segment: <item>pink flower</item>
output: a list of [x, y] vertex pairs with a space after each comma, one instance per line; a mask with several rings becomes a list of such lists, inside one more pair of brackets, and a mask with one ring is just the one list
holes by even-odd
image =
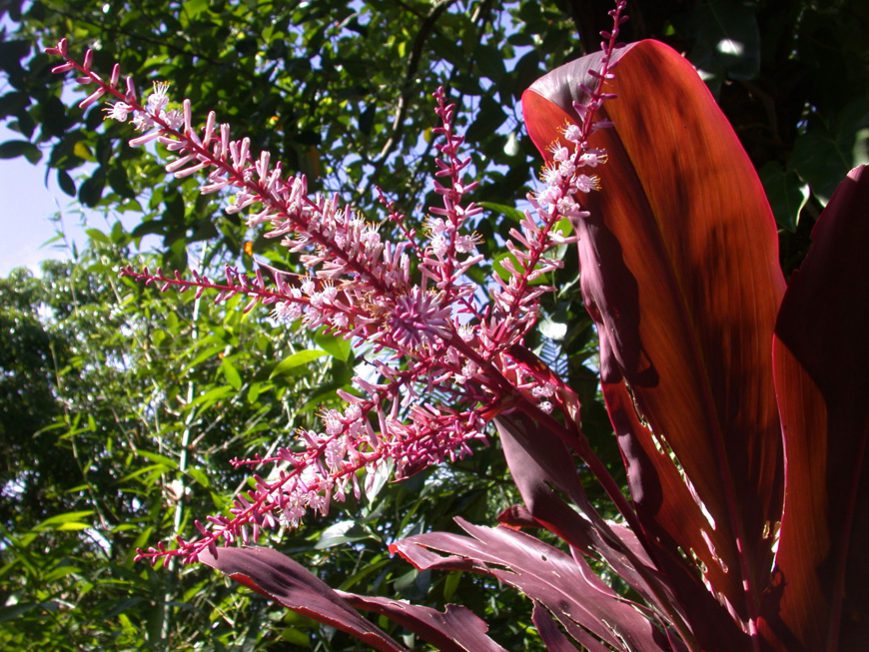
[[148, 97], [145, 109], [147, 113], [159, 116], [165, 109], [169, 102], [168, 94], [169, 82], [155, 82], [153, 86], [153, 91]]
[[403, 348], [412, 351], [435, 344], [439, 339], [449, 337], [451, 333], [449, 326], [450, 309], [440, 304], [442, 297], [435, 293], [423, 290], [414, 286], [408, 294], [396, 300], [389, 323], [394, 341]]
[[105, 118], [115, 120], [119, 122], [125, 122], [130, 114], [133, 110], [131, 106], [125, 102], [119, 101], [103, 109], [106, 114]]
[[521, 410], [541, 418], [560, 404], [516, 361], [516, 349], [538, 318], [540, 296], [551, 288], [539, 281], [561, 264], [546, 252], [571, 240], [554, 229], [563, 216], [575, 219], [585, 215], [573, 195], [596, 189], [597, 178], [575, 172], [580, 167], [601, 164], [603, 153], [586, 151], [584, 130], [553, 150], [560, 163], [544, 170], [545, 188], [529, 198], [531, 209], [511, 232], [502, 266], [508, 276], [495, 275], [487, 288], [472, 280], [468, 272], [483, 259], [477, 249], [479, 236], [470, 230], [484, 209], [469, 199], [477, 184], [464, 178], [472, 160], [460, 152], [465, 139], [453, 129], [455, 106], [447, 103], [443, 88], [434, 93], [438, 118], [434, 186], [440, 205], [429, 207], [420, 238], [411, 222], [380, 195], [391, 222], [402, 236], [395, 241], [385, 238], [381, 223], [359, 213], [336, 197], [309, 193], [305, 176], [286, 175], [268, 152], [251, 152], [249, 138], [231, 138], [229, 125], [219, 123], [211, 111], [202, 127], [195, 126], [190, 101], [183, 100], [180, 109], [169, 109], [168, 83], [157, 83], [143, 106], [137, 99], [130, 79], [119, 89], [120, 72], [116, 66], [108, 82], [91, 72], [88, 56], [82, 65], [67, 57], [65, 44], [52, 50], [66, 60], [59, 69], [77, 71], [85, 82], [96, 87], [88, 102], [107, 94], [116, 100], [106, 113], [123, 122], [132, 113], [134, 125], [142, 134], [129, 142], [131, 146], [158, 141], [175, 157], [165, 169], [179, 179], [200, 173], [203, 193], [234, 192], [227, 213], [248, 212], [247, 225], [262, 228], [306, 268], [307, 276], [289, 274], [263, 264], [252, 277], [227, 267], [224, 280], [215, 281], [195, 273], [189, 281], [180, 275], [125, 268], [124, 275], [161, 288], [215, 293], [217, 302], [244, 295], [247, 311], [259, 302], [270, 307], [277, 319], [329, 330], [364, 347], [368, 369], [353, 380], [357, 393], [338, 392], [347, 404], [345, 410], [326, 410], [321, 416], [323, 431], [298, 431], [299, 447], [283, 449], [266, 458], [236, 461], [236, 466], [273, 466], [268, 478], [255, 477], [255, 488], [237, 496], [229, 515], [216, 515], [197, 525], [200, 535], [170, 551], [161, 546], [139, 554], [150, 559], [178, 555], [189, 561], [220, 543], [255, 540], [262, 528], [298, 524], [309, 510], [325, 513], [332, 502], [360, 492], [357, 475], [392, 462], [400, 478], [433, 464], [469, 455], [473, 442], [485, 442], [488, 421], [505, 409]]

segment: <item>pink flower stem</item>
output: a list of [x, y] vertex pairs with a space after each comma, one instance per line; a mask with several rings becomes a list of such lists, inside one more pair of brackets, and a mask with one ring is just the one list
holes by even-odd
[[[107, 93], [128, 104], [132, 110], [145, 113], [159, 126], [159, 130], [183, 144], [183, 149], [192, 154], [199, 160], [214, 168], [221, 170], [228, 178], [232, 186], [252, 191], [259, 201], [278, 215], [292, 221], [300, 232], [304, 232], [319, 245], [330, 252], [380, 291], [388, 294], [388, 290], [376, 273], [364, 267], [329, 239], [324, 237], [297, 216], [287, 212], [285, 204], [278, 198], [271, 194], [262, 182], [248, 179], [237, 169], [226, 161], [212, 155], [211, 151], [194, 140], [187, 132], [174, 129], [158, 115], [148, 111], [135, 99], [124, 93], [105, 81], [98, 75], [64, 54], [66, 64], [88, 79], [99, 86], [102, 95]], [[305, 196], [304, 200], [310, 208], [318, 208], [314, 202]], [[81, 77], [80, 82], [85, 83]]]

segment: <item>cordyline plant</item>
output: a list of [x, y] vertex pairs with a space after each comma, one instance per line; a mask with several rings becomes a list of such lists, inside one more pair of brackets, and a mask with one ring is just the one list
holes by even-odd
[[[869, 429], [869, 273], [860, 256], [869, 244], [869, 177], [862, 167], [849, 173], [814, 228], [812, 249], [788, 285], [779, 269], [775, 224], [760, 183], [736, 136], [689, 62], [655, 40], [616, 47], [625, 4], [619, 2], [600, 52], [563, 66], [535, 82], [522, 97], [527, 128], [546, 160], [542, 189], [532, 196], [520, 228], [511, 230], [509, 276], [480, 289], [465, 273], [481, 260], [472, 228], [482, 209], [467, 199], [476, 184], [464, 178], [468, 165], [444, 90], [435, 93], [439, 143], [434, 188], [443, 203], [430, 209], [420, 231], [383, 198], [384, 210], [402, 238], [387, 242], [373, 224], [333, 197], [309, 196], [304, 177], [288, 176], [266, 151], [256, 155], [210, 112], [202, 129], [194, 126], [189, 100], [173, 106], [162, 83], [141, 104], [129, 79], [122, 87], [117, 65], [107, 80], [92, 70], [90, 51], [80, 63], [69, 56], [65, 39], [47, 52], [64, 58], [56, 72], [73, 71], [94, 90], [81, 107], [109, 97], [108, 118], [131, 121], [140, 132], [131, 145], [158, 141], [177, 157], [166, 168], [177, 177], [203, 173], [202, 192], [233, 192], [230, 212], [248, 211], [250, 225], [263, 225], [310, 270], [304, 277], [264, 267], [251, 278], [229, 267], [224, 280], [127, 268], [121, 274], [167, 289], [215, 291], [219, 301], [238, 294], [268, 306], [282, 319], [328, 329], [365, 348], [376, 372], [354, 380], [358, 393], [341, 392], [347, 409], [323, 411], [321, 431], [299, 431], [300, 446], [237, 464], [274, 465], [273, 473], [236, 498], [230, 514], [209, 516], [196, 538], [138, 552], [142, 559], [205, 562], [285, 606], [356, 636], [379, 651], [405, 649], [357, 611], [383, 614], [443, 650], [500, 650], [478, 616], [453, 604], [443, 612], [390, 599], [335, 591], [278, 551], [251, 546], [263, 528], [297, 524], [308, 510], [322, 511], [358, 488], [361, 477], [391, 462], [399, 479], [432, 464], [470, 454], [493, 421], [524, 504], [505, 509], [496, 528], [457, 521], [466, 534], [426, 533], [389, 546], [417, 568], [483, 573], [521, 590], [533, 603], [532, 619], [548, 649], [631, 650], [858, 650], [869, 642], [869, 498], [864, 468]], [[602, 391], [627, 472], [630, 497], [625, 496], [583, 436], [576, 393], [521, 344], [537, 319], [542, 277], [559, 265], [552, 248], [569, 242], [578, 245], [584, 305], [599, 328]], [[606, 521], [587, 499], [579, 474], [589, 474], [602, 485], [622, 518]], [[594, 570], [603, 562], [631, 588], [627, 596], [616, 592]], [[561, 539], [563, 548], [545, 543], [531, 533], [543, 528]]]

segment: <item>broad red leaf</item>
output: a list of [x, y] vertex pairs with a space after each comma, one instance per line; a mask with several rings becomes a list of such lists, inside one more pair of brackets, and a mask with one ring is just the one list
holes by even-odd
[[443, 613], [431, 608], [379, 596], [365, 596], [339, 591], [335, 591], [349, 604], [358, 609], [378, 613], [416, 633], [424, 640], [436, 646], [437, 650], [477, 652], [506, 652], [503, 648], [487, 636], [488, 625], [466, 607], [458, 605], [448, 605]]
[[504, 652], [503, 648], [486, 636], [487, 625], [465, 607], [450, 605], [445, 612], [388, 599], [336, 591], [292, 559], [272, 549], [251, 547], [247, 548], [220, 548], [216, 557], [206, 552], [200, 554], [200, 561], [226, 574], [235, 580], [290, 609], [348, 633], [377, 650], [398, 651], [406, 650], [378, 628], [357, 613], [354, 607], [384, 615], [443, 650], [450, 652]]
[[665, 635], [629, 601], [615, 593], [599, 579], [581, 557], [575, 559], [532, 536], [503, 527], [490, 528], [475, 526], [457, 517], [456, 521], [470, 536], [438, 532], [413, 536], [392, 544], [390, 550], [398, 553], [419, 569], [463, 570], [489, 575], [520, 590], [531, 599], [545, 606], [575, 640], [582, 642], [591, 635], [614, 648], [640, 651], [670, 649]]
[[[532, 621], [545, 645], [548, 652], [574, 652], [578, 650], [560, 630], [556, 622], [545, 608], [535, 601], [532, 613]], [[581, 642], [587, 650], [607, 650], [595, 639], [589, 635]]]
[[784, 299], [776, 329], [775, 352], [775, 376], [784, 433], [785, 459], [785, 501], [775, 571], [775, 585], [768, 604], [769, 624], [784, 650], [865, 650], [869, 639], [869, 477], [865, 471], [869, 431], [869, 275], [865, 249], [869, 240], [869, 171], [863, 167], [856, 169], [841, 183], [813, 230], [813, 243], [805, 260], [793, 276]]
[[[687, 552], [720, 567], [707, 577], [743, 618], [756, 613], [771, 563], [771, 540], [766, 536], [781, 511], [781, 464], [779, 428], [770, 365], [772, 331], [784, 284], [778, 264], [775, 224], [758, 178], [732, 129], [690, 64], [666, 45], [645, 40], [619, 52], [612, 89], [619, 97], [607, 103], [601, 115], [615, 126], [595, 132], [591, 145], [607, 149], [609, 162], [593, 171], [600, 176], [603, 190], [582, 198], [592, 216], [578, 221], [582, 293], [589, 312], [599, 325], [603, 383], [624, 383], [643, 428], [632, 435], [644, 442], [639, 451], [662, 447], [651, 440], [651, 432], [674, 454], [714, 523], [688, 513], [689, 532], [679, 529], [666, 493], [638, 508], [658, 511], [649, 515]], [[587, 70], [598, 67], [598, 55], [592, 55], [545, 76], [522, 96], [529, 133], [542, 151], [559, 136], [559, 129], [571, 118], [570, 102], [580, 96], [579, 83], [592, 84]], [[649, 464], [634, 468], [650, 491], [670, 483], [676, 470]], [[701, 522], [702, 534], [693, 529]]]
[[[495, 422], [511, 474], [530, 515], [536, 522], [585, 554], [592, 555], [600, 554], [613, 568], [620, 577], [649, 601], [654, 603], [654, 595], [636, 567], [641, 565], [648, 574], [655, 574], [653, 565], [641, 547], [620, 540], [590, 503], [581, 484], [573, 457], [556, 436], [522, 414], [513, 413], [499, 416]], [[636, 551], [635, 561], [627, 558], [626, 551]], [[573, 505], [568, 504], [561, 496], [567, 497]], [[626, 536], [635, 537], [629, 531]]]
[[292, 610], [352, 635], [375, 649], [390, 652], [406, 650], [381, 630], [361, 616], [326, 584], [298, 563], [276, 551], [268, 548], [251, 547], [247, 548], [219, 548], [215, 557], [206, 551], [200, 553], [199, 560], [263, 595]]
[[[605, 383], [603, 387], [607, 408], [623, 455], [628, 481], [642, 526], [641, 537], [651, 549], [657, 565], [669, 579], [669, 584], [699, 643], [708, 649], [718, 646], [724, 649], [739, 649], [748, 645], [743, 632], [733, 621], [726, 609], [714, 599], [700, 582], [696, 570], [688, 569], [686, 559], [679, 554], [677, 544], [684, 550], [694, 550], [705, 566], [704, 577], [714, 585], [724, 584], [722, 568], [710, 557], [701, 533], [706, 524], [695, 499], [665, 451], [656, 448], [653, 436], [639, 420], [628, 392], [623, 383]], [[678, 533], [676, 537], [671, 536], [671, 532]]]
[[[588, 555], [602, 557], [622, 579], [656, 608], [661, 621], [683, 629], [698, 645], [708, 645], [714, 642], [734, 650], [745, 645], [745, 636], [722, 607], [708, 592], [697, 575], [675, 551], [661, 544], [655, 536], [647, 537], [643, 544], [636, 538], [644, 533], [603, 521], [586, 497], [570, 453], [556, 436], [540, 425], [517, 412], [497, 417], [496, 424], [511, 474], [527, 506], [527, 512], [512, 511], [503, 516], [509, 525], [527, 524], [529, 518]], [[655, 556], [654, 563], [649, 556], [649, 551]], [[569, 506], [562, 496], [570, 500]]]
[[700, 533], [707, 526], [698, 504], [665, 451], [655, 447], [654, 436], [639, 419], [629, 392], [623, 383], [605, 383], [603, 387], [606, 404], [625, 464], [628, 483], [644, 528], [649, 536], [670, 538], [672, 533], [683, 533], [677, 543], [687, 550], [696, 550], [705, 564], [710, 564], [707, 573], [717, 575], [723, 573], [717, 564], [711, 564], [711, 557]]

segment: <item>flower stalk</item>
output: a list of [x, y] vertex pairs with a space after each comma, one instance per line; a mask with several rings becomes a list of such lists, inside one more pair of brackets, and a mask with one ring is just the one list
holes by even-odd
[[[507, 280], [496, 275], [485, 288], [472, 281], [466, 272], [483, 261], [474, 227], [484, 210], [470, 199], [478, 183], [467, 179], [472, 160], [461, 152], [465, 139], [454, 128], [455, 108], [442, 88], [434, 92], [437, 142], [433, 188], [442, 203], [429, 208], [423, 219], [412, 222], [379, 194], [389, 216], [372, 222], [334, 196], [311, 195], [304, 175], [288, 175], [267, 151], [252, 153], [249, 138], [232, 138], [229, 124], [219, 124], [215, 112], [209, 112], [203, 126], [195, 127], [190, 100], [171, 101], [168, 84], [158, 82], [144, 101], [139, 101], [132, 79], [123, 80], [116, 64], [107, 80], [92, 70], [93, 53], [88, 49], [81, 63], [70, 57], [66, 39], [45, 51], [64, 59], [54, 73], [76, 72], [78, 82], [94, 90], [78, 105], [83, 109], [107, 98], [106, 119], [131, 123], [140, 134], [129, 141], [132, 147], [158, 142], [174, 157], [164, 168], [177, 179], [200, 174], [202, 194], [233, 194], [226, 212], [247, 214], [247, 225], [259, 228], [294, 255], [307, 273], [295, 274], [261, 265], [252, 276], [227, 266], [223, 283], [193, 271], [189, 277], [127, 266], [120, 274], [166, 291], [214, 292], [216, 302], [240, 295], [247, 297], [246, 312], [259, 303], [268, 306], [280, 321], [326, 330], [367, 348], [377, 378], [356, 376], [354, 393], [340, 392], [347, 408], [321, 413], [322, 430], [299, 430], [295, 447], [279, 450], [269, 457], [235, 461], [236, 466], [273, 466], [269, 479], [255, 477], [253, 488], [236, 496], [229, 515], [215, 515], [198, 524], [198, 539], [177, 539], [175, 549], [161, 544], [138, 555], [151, 560], [177, 556], [190, 563], [219, 544], [255, 541], [263, 528], [298, 525], [307, 511], [325, 513], [332, 502], [360, 492], [359, 475], [392, 461], [399, 479], [434, 464], [471, 454], [473, 442], [486, 442], [489, 421], [516, 408], [543, 423], [558, 423], [548, 414], [556, 409], [566, 414], [563, 382], [553, 375], [541, 381], [514, 353], [537, 321], [541, 296], [553, 287], [538, 283], [562, 264], [548, 252], [576, 240], [555, 227], [564, 219], [581, 219], [585, 215], [576, 197], [598, 189], [594, 177], [581, 172], [605, 161], [605, 154], [590, 149], [586, 139], [595, 127], [594, 114], [604, 99], [603, 82], [612, 77], [607, 57], [582, 109], [585, 120], [582, 129], [565, 131], [568, 147], [559, 145], [558, 164], [544, 170], [545, 189], [529, 196], [530, 206], [518, 228], [511, 229], [507, 247], [516, 262], [506, 260]], [[385, 222], [393, 223], [402, 237], [391, 241], [380, 234]], [[620, 2], [607, 48], [614, 49], [623, 6]]]

